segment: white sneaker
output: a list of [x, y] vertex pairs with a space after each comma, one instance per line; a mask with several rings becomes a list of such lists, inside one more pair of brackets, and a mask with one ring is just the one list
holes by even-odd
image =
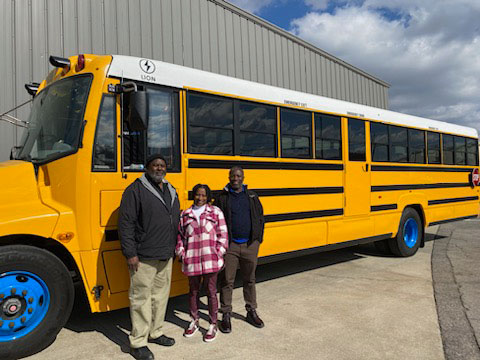
[[199, 325], [198, 320], [192, 320], [189, 325], [187, 329], [185, 329], [183, 336], [188, 338], [189, 337], [193, 336], [199, 329]]
[[217, 328], [216, 324], [210, 324], [208, 330], [204, 336], [203, 340], [206, 342], [210, 342], [214, 341], [217, 335]]

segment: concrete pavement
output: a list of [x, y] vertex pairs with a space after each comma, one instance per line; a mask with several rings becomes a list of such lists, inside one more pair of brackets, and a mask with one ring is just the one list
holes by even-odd
[[[205, 344], [200, 334], [188, 339], [182, 337], [183, 330], [189, 321], [187, 299], [184, 295], [170, 301], [165, 330], [166, 334], [176, 339], [176, 345], [170, 348], [163, 348], [154, 344], [150, 346], [157, 359], [190, 359], [194, 357], [232, 359], [289, 359], [302, 358], [325, 359], [408, 359], [436, 360], [444, 359], [444, 354], [432, 283], [431, 260], [433, 242], [428, 240], [425, 247], [412, 258], [398, 258], [379, 255], [371, 245], [311, 255], [260, 266], [257, 271], [258, 287], [259, 313], [267, 325], [262, 329], [256, 329], [244, 321], [245, 314], [241, 287], [234, 290], [234, 306], [233, 333], [226, 335], [221, 333], [213, 343]], [[130, 359], [127, 335], [130, 329], [129, 312], [125, 309], [108, 313], [90, 315], [84, 311], [76, 312], [51, 346], [30, 358], [34, 360], [49, 359]], [[205, 305], [201, 325], [204, 329], [208, 326]]]
[[435, 241], [432, 256], [432, 274], [439, 319], [445, 353], [445, 357], [449, 360], [463, 359], [480, 360], [480, 233], [480, 218], [456, 223], [442, 225]]

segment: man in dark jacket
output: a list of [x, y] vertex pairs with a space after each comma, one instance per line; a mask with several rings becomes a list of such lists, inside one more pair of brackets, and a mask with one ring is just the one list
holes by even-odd
[[257, 304], [256, 299], [255, 274], [257, 263], [259, 246], [263, 239], [264, 223], [263, 208], [256, 193], [247, 189], [247, 186], [243, 184], [244, 174], [242, 167], [234, 166], [229, 173], [229, 183], [225, 188], [216, 198], [215, 203], [224, 213], [229, 233], [229, 248], [224, 258], [225, 262], [225, 268], [222, 276], [220, 297], [221, 309], [223, 315], [220, 330], [225, 333], [231, 333], [231, 320], [233, 287], [238, 265], [240, 266], [243, 282], [243, 292], [247, 313], [246, 319], [249, 323], [258, 328], [262, 328], [265, 324], [256, 313]]
[[130, 353], [137, 359], [154, 359], [153, 355], [146, 345], [149, 341], [165, 346], [175, 345], [174, 339], [164, 335], [162, 329], [170, 290], [172, 266], [180, 213], [178, 196], [174, 187], [165, 179], [166, 171], [166, 160], [160, 155], [156, 154], [149, 157], [146, 163], [146, 173], [132, 183], [123, 194], [119, 212], [118, 229], [123, 253], [126, 259], [130, 274], [130, 287], [129, 294], [132, 329], [130, 336]]

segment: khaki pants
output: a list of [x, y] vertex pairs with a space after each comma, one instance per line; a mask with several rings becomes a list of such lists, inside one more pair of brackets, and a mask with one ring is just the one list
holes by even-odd
[[137, 348], [147, 346], [148, 338], [157, 338], [164, 334], [162, 330], [170, 291], [172, 267], [172, 258], [166, 261], [156, 260], [145, 260], [140, 262], [137, 272], [130, 271], [130, 287], [129, 291], [130, 309], [130, 313], [132, 325], [132, 330], [129, 338], [131, 348]]

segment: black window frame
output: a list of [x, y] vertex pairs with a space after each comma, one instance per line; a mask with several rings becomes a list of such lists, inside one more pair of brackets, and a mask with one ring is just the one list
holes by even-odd
[[[312, 127], [312, 112], [310, 111], [303, 110], [286, 107], [280, 107], [280, 152], [282, 158], [307, 159], [313, 159], [314, 157], [313, 151], [312, 134], [313, 134]], [[307, 156], [290, 156], [284, 155], [283, 145], [283, 141], [284, 137], [295, 137], [299, 138], [306, 137], [305, 135], [301, 135], [291, 132], [285, 132], [282, 128], [282, 112], [300, 113], [309, 115], [309, 127], [308, 138], [309, 146], [308, 145], [309, 155]]]
[[[140, 82], [135, 81], [136, 85], [139, 90], [145, 90], [150, 87], [158, 90], [171, 93], [173, 104], [172, 103], [173, 109], [172, 123], [174, 132], [173, 137], [175, 141], [173, 148], [173, 153], [174, 161], [171, 163], [167, 163], [167, 172], [172, 173], [182, 173], [181, 149], [180, 128], [180, 94], [179, 89], [152, 83]], [[145, 172], [145, 168], [135, 168], [129, 169], [125, 168], [125, 147], [124, 143], [125, 131], [126, 115], [124, 110], [125, 104], [124, 94], [122, 94], [121, 107], [122, 134], [121, 155], [121, 164], [122, 172], [128, 173]], [[147, 136], [148, 129], [143, 131], [144, 151], [145, 162], [148, 156], [147, 151], [148, 147], [147, 140], [148, 134]]]
[[[97, 116], [97, 119], [95, 133], [93, 144], [92, 155], [91, 172], [99, 172], [114, 173], [118, 171], [118, 155], [117, 136], [118, 138], [117, 129], [117, 109], [116, 96], [112, 94], [103, 94], [101, 102]], [[95, 168], [95, 147], [97, 139], [99, 129], [100, 121], [100, 116], [103, 108], [104, 102], [106, 98], [111, 98], [114, 100], [113, 105], [113, 115], [114, 119], [113, 124], [113, 133], [114, 155], [114, 169], [101, 169]]]
[[[343, 160], [343, 145], [341, 117], [339, 116], [322, 113], [314, 112], [314, 133], [315, 149], [314, 158], [324, 160]], [[338, 123], [339, 133], [339, 137], [338, 139], [323, 137], [324, 123], [324, 118], [335, 119]], [[330, 157], [325, 157], [323, 151], [323, 140], [324, 141], [339, 142], [339, 157], [334, 158]], [[322, 145], [320, 149], [319, 149], [317, 145], [317, 140], [320, 140]], [[320, 125], [320, 131], [317, 131], [317, 123], [321, 124]], [[320, 150], [320, 156], [318, 156], [319, 150]]]

